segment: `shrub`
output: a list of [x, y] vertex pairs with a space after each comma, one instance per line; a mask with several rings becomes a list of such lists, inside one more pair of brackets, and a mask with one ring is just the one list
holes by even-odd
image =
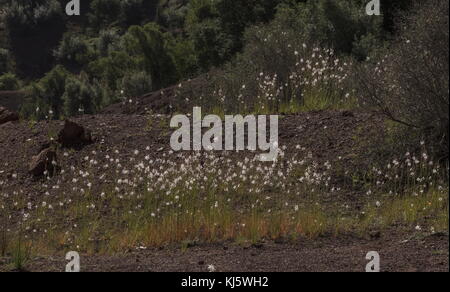
[[131, 72], [125, 75], [121, 82], [121, 88], [127, 97], [133, 97], [140, 96], [144, 94], [152, 91], [152, 83], [151, 76], [147, 72], [143, 71], [144, 72]]
[[159, 15], [159, 23], [160, 23], [165, 27], [171, 29], [178, 29], [183, 27], [186, 19], [186, 17], [188, 10], [187, 6], [182, 6], [178, 8], [172, 7], [168, 7], [162, 10]]
[[100, 109], [106, 106], [110, 105], [119, 101], [119, 95], [111, 89], [105, 81], [101, 80], [94, 79], [91, 83], [92, 90], [94, 91], [96, 109]]
[[[269, 24], [252, 27], [247, 30], [244, 36], [245, 46], [241, 54], [221, 70], [212, 74], [211, 80], [206, 81], [210, 87], [197, 95], [212, 104], [223, 108], [227, 112], [295, 112], [301, 110], [336, 108], [347, 108], [352, 106], [349, 72], [354, 62], [352, 58], [338, 53], [335, 49], [327, 47], [320, 37], [317, 41], [309, 30], [309, 26], [299, 26], [299, 22], [305, 23], [309, 22], [316, 23], [308, 18], [313, 15], [311, 10], [302, 9], [307, 4], [302, 3], [292, 6], [282, 6], [276, 16], [274, 21]], [[311, 29], [316, 28], [314, 24]]]
[[189, 3], [186, 19], [186, 27], [188, 34], [194, 45], [195, 49], [198, 53], [198, 58], [201, 68], [205, 70], [213, 66], [218, 66], [231, 59], [234, 54], [240, 51], [243, 45], [243, 35], [245, 30], [249, 25], [269, 21], [273, 18], [276, 6], [283, 1], [279, 0], [221, 0], [217, 1], [207, 0], [194, 0]]
[[7, 73], [3, 75], [0, 75], [0, 90], [17, 90], [20, 88], [20, 84], [18, 79], [14, 74], [10, 73]]
[[22, 114], [26, 117], [32, 117], [38, 119], [55, 118], [59, 118], [63, 111], [63, 101], [62, 97], [65, 91], [65, 86], [66, 80], [69, 74], [62, 66], [56, 66], [53, 70], [48, 73], [39, 81], [31, 84], [28, 89], [29, 92], [28, 97], [22, 109]]
[[66, 82], [64, 94], [62, 98], [64, 102], [64, 112], [65, 116], [72, 116], [80, 114], [94, 114], [101, 100], [101, 97], [98, 91], [91, 85], [90, 85], [85, 76], [81, 73], [80, 77], [72, 77], [68, 78]]
[[89, 82], [87, 74], [82, 72], [77, 76], [70, 75], [62, 66], [56, 66], [52, 71], [46, 74], [46, 76], [37, 82], [33, 83], [27, 88], [28, 96], [21, 109], [21, 114], [28, 118], [33, 118], [38, 120], [45, 119], [57, 119], [82, 113], [91, 114], [95, 113], [99, 108], [107, 103], [112, 96], [111, 91], [103, 84], [97, 81]]
[[173, 55], [170, 51], [169, 43], [170, 39], [167, 35], [162, 33], [160, 29], [157, 25], [151, 23], [144, 26], [132, 26], [125, 35], [123, 41], [126, 46], [128, 52], [131, 56], [135, 56], [139, 58], [143, 58], [143, 69], [149, 73], [152, 79], [154, 90], [159, 89], [171, 85], [176, 82], [179, 78]]
[[418, 138], [429, 140], [441, 155], [448, 157], [449, 137], [449, 43], [449, 5], [448, 1], [431, 0], [414, 8], [414, 12], [404, 18], [399, 26], [401, 33], [399, 39], [391, 46], [382, 59], [372, 65], [364, 65], [357, 74], [359, 89], [359, 94], [362, 98], [362, 103], [375, 107], [390, 119], [398, 123], [405, 131], [401, 134], [409, 138], [399, 140], [419, 144]]
[[127, 72], [136, 68], [139, 67], [139, 60], [131, 55], [124, 51], [112, 51], [108, 57], [100, 58], [90, 63], [87, 69], [87, 71], [91, 78], [99, 80], [105, 83], [110, 89], [114, 91], [118, 90], [117, 86], [126, 73]]
[[284, 1], [276, 0], [222, 0], [217, 2], [215, 6], [217, 10], [223, 32], [230, 36], [231, 42], [232, 40], [231, 54], [238, 52], [242, 47], [242, 38], [247, 27], [252, 24], [256, 24], [268, 22], [274, 17], [276, 6]]
[[65, 65], [70, 67], [81, 68], [82, 66], [87, 64], [92, 57], [93, 53], [88, 43], [81, 35], [71, 34], [65, 34], [61, 41], [59, 46], [55, 52], [55, 56], [57, 60]]
[[121, 1], [119, 0], [93, 0], [90, 5], [91, 11], [89, 17], [90, 21], [94, 28], [99, 29], [108, 27], [119, 22], [119, 18], [122, 10]]
[[205, 70], [213, 66], [218, 66], [230, 59], [232, 47], [233, 46], [232, 41], [221, 29], [219, 20], [215, 19], [209, 19], [211, 20], [206, 20], [199, 24], [194, 25], [190, 28], [189, 33], [197, 54], [200, 67]]
[[122, 12], [122, 15], [124, 24], [129, 26], [130, 25], [140, 25], [144, 18], [144, 13], [143, 0], [125, 0], [121, 2], [122, 6], [121, 8]]
[[109, 29], [107, 30], [102, 30], [99, 34], [99, 36], [97, 42], [97, 48], [100, 56], [105, 57], [109, 55], [111, 49], [118, 51], [119, 50], [123, 48], [120, 48], [120, 36], [117, 31], [118, 30], [113, 29]]
[[0, 74], [3, 74], [9, 71], [11, 63], [9, 51], [5, 49], [0, 48]]
[[172, 56], [175, 63], [176, 69], [179, 75], [180, 76], [185, 79], [193, 77], [198, 73], [199, 68], [197, 56], [193, 43], [188, 39], [184, 39], [180, 38], [171, 38], [168, 42], [167, 48]]
[[59, 2], [55, 0], [43, 0], [35, 1], [20, 0], [16, 1], [12, 1], [6, 10], [5, 22], [11, 37], [15, 37], [19, 35], [32, 34], [37, 30], [39, 30], [46, 26], [58, 24], [62, 19], [62, 8]]
[[278, 25], [283, 29], [291, 29], [298, 33], [304, 42], [313, 42], [325, 47], [333, 48], [339, 54], [350, 54], [354, 53], [355, 45], [367, 39], [369, 35], [377, 40], [373, 45], [379, 44], [377, 46], [368, 48], [366, 52], [361, 51], [362, 46], [358, 46], [358, 56], [360, 60], [364, 60], [372, 49], [382, 46], [384, 37], [382, 28], [383, 22], [383, 17], [370, 17], [366, 15], [364, 6], [366, 1], [355, 0], [347, 1], [320, 0], [318, 1], [309, 1], [297, 3], [293, 5], [281, 5], [275, 18], [274, 25]]

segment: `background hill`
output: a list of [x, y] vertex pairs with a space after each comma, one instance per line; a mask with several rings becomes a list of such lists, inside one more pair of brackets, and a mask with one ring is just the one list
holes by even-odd
[[[64, 14], [65, 0], [14, 1], [2, 0], [0, 23], [0, 71], [1, 77], [0, 90], [13, 90], [31, 87], [47, 74], [59, 75], [62, 83], [69, 78], [79, 86], [84, 85], [99, 93], [90, 92], [85, 111], [92, 113], [104, 106], [118, 100], [124, 89], [127, 96], [139, 95], [165, 87], [208, 71], [213, 67], [219, 67], [230, 61], [240, 52], [251, 37], [245, 33], [254, 26], [260, 27], [280, 17], [280, 6], [285, 13], [290, 11], [292, 19], [298, 18], [298, 25], [306, 25], [298, 29], [312, 37], [312, 42], [319, 42], [336, 48], [339, 52], [362, 59], [388, 39], [394, 30], [393, 20], [398, 9], [407, 7], [414, 1], [406, 0], [382, 3], [386, 16], [373, 21], [363, 15], [365, 1], [358, 0], [326, 1], [259, 0], [247, 1], [238, 0], [224, 1], [194, 0], [190, 1], [172, 0], [157, 1], [131, 0], [126, 1], [112, 0], [82, 1], [82, 12], [80, 17], [68, 17]], [[74, 115], [73, 111], [60, 109], [65, 101], [59, 100], [66, 90], [64, 85], [59, 83], [60, 91], [49, 94], [32, 92], [32, 98], [23, 113], [27, 117], [34, 115], [29, 108], [40, 104], [41, 109], [51, 109], [60, 116]], [[318, 31], [310, 31], [315, 26]], [[38, 95], [46, 95], [43, 99]]]

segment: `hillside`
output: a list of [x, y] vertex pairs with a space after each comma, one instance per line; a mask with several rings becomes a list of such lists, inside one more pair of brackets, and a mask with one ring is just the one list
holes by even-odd
[[[82, 16], [71, 18], [63, 13], [64, 0], [21, 1], [0, 0], [0, 259], [0, 271], [65, 271], [67, 252], [76, 251], [81, 257], [81, 271], [287, 272], [346, 271], [366, 271], [367, 253], [376, 251], [381, 258], [381, 271], [393, 272], [448, 271], [449, 107], [448, 1], [382, 1], [383, 16], [367, 16], [363, 0], [315, 1], [261, 0], [197, 0], [185, 1], [101, 0], [83, 1]], [[176, 150], [175, 142], [193, 145], [199, 133], [203, 150]], [[278, 154], [271, 161], [262, 161], [258, 155], [269, 150]], [[230, 135], [232, 150], [211, 150], [226, 147]], [[203, 114], [195, 118], [198, 106]], [[230, 117], [234, 123], [227, 128]]]
[[[249, 171], [253, 172], [253, 154], [228, 153], [214, 154], [210, 153], [194, 154], [183, 153], [173, 156], [168, 144], [170, 131], [167, 127], [167, 116], [107, 114], [92, 116], [84, 116], [73, 120], [91, 131], [94, 142], [76, 150], [56, 149], [56, 159], [59, 171], [45, 181], [32, 179], [28, 171], [32, 157], [51, 145], [52, 137], [62, 129], [63, 122], [41, 122], [31, 126], [21, 123], [9, 123], [2, 125], [0, 133], [2, 165], [0, 176], [3, 195], [16, 194], [9, 198], [15, 202], [20, 197], [40, 209], [45, 205], [54, 206], [55, 210], [41, 211], [49, 214], [44, 221], [36, 222], [33, 218], [31, 226], [39, 233], [47, 226], [51, 227], [55, 236], [59, 231], [70, 230], [77, 244], [85, 246], [86, 251], [97, 252], [106, 249], [100, 242], [114, 240], [105, 238], [106, 234], [87, 223], [85, 215], [71, 215], [71, 202], [92, 202], [105, 219], [113, 215], [110, 209], [113, 202], [100, 196], [102, 190], [118, 187], [124, 190], [116, 194], [133, 195], [129, 192], [139, 186], [131, 187], [147, 165], [154, 169], [166, 169], [172, 173], [171, 165], [176, 165], [185, 159], [202, 161], [203, 169], [192, 178], [209, 173], [208, 166], [215, 158], [236, 161], [249, 160]], [[148, 251], [132, 251], [123, 256], [107, 257], [88, 257], [83, 270], [112, 271], [176, 271], [180, 270], [203, 271], [207, 268], [202, 262], [215, 265], [221, 271], [286, 271], [363, 270], [364, 250], [377, 246], [387, 259], [383, 269], [395, 271], [415, 271], [440, 270], [448, 264], [448, 254], [440, 253], [449, 248], [444, 236], [428, 236], [410, 240], [410, 228], [414, 227], [405, 222], [394, 231], [381, 226], [372, 226], [361, 235], [344, 232], [336, 238], [327, 239], [310, 234], [300, 241], [291, 242], [285, 234], [273, 241], [268, 238], [258, 240], [259, 244], [245, 241], [239, 245], [226, 241], [221, 244], [210, 246], [194, 241], [185, 253], [179, 254], [177, 245], [167, 238], [169, 244], [165, 250], [153, 251], [154, 243], [143, 241], [124, 243], [108, 248], [131, 250], [144, 246]], [[306, 160], [306, 165], [317, 165], [314, 176], [330, 175], [331, 179], [326, 189], [334, 191], [328, 193], [321, 187], [323, 193], [316, 197], [302, 191], [299, 198], [274, 191], [280, 186], [268, 184], [264, 193], [274, 198], [263, 207], [288, 213], [295, 208], [278, 206], [279, 201], [290, 205], [319, 203], [323, 212], [338, 212], [344, 218], [351, 218], [363, 210], [370, 210], [377, 199], [386, 204], [390, 200], [379, 195], [367, 197], [365, 184], [355, 185], [355, 176], [359, 173], [362, 178], [372, 162], [368, 157], [377, 153], [372, 144], [383, 139], [382, 118], [365, 113], [324, 111], [282, 117], [280, 127], [280, 144], [285, 146], [285, 158], [275, 167], [290, 177], [293, 173], [283, 167], [284, 163], [292, 164], [293, 158]], [[33, 260], [27, 265], [27, 269], [36, 270], [60, 271], [64, 266], [62, 260]], [[230, 203], [244, 212], [253, 199], [237, 195]], [[77, 234], [85, 228], [91, 229], [89, 239], [77, 238]], [[120, 184], [119, 180], [126, 180], [125, 169], [130, 171], [130, 188]], [[313, 262], [314, 254], [331, 254], [320, 262]], [[113, 161], [121, 165], [111, 166], [121, 171], [120, 176], [106, 166]], [[245, 267], [231, 260], [236, 257], [246, 259]], [[402, 264], [395, 259], [399, 256], [410, 259], [408, 263]], [[198, 240], [205, 236], [194, 225], [191, 232], [198, 232]], [[285, 191], [301, 189], [294, 185], [282, 187]], [[341, 167], [352, 169], [352, 173], [341, 173]], [[420, 225], [436, 224], [424, 218]], [[328, 263], [337, 261], [342, 265], [327, 267]], [[230, 165], [219, 169], [233, 171], [234, 166]], [[53, 246], [57, 250], [70, 242], [68, 237], [69, 242]], [[306, 258], [301, 263], [293, 259], [300, 256]], [[136, 206], [140, 200], [129, 196]], [[219, 179], [220, 175], [211, 173], [211, 178]], [[317, 230], [320, 234], [329, 232], [328, 227], [321, 231]], [[20, 209], [12, 208], [9, 214], [14, 214]], [[382, 192], [382, 186], [379, 190], [371, 189], [374, 193]], [[328, 164], [333, 165], [332, 170], [326, 170]], [[143, 169], [136, 168], [141, 162]], [[115, 224], [105, 221], [100, 224]], [[259, 179], [256, 171], [254, 179]], [[405, 241], [409, 248], [405, 249]], [[177, 260], [172, 263], [175, 255]], [[285, 261], [289, 258], [295, 261]]]

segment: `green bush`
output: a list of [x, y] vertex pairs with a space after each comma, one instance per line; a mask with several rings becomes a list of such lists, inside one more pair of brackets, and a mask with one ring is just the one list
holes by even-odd
[[97, 109], [102, 99], [102, 97], [98, 91], [87, 81], [85, 76], [83, 74], [79, 77], [72, 77], [68, 78], [66, 82], [64, 94], [62, 98], [64, 102], [64, 115], [69, 117], [81, 114], [93, 114]]
[[243, 37], [245, 29], [252, 24], [267, 22], [271, 20], [275, 12], [275, 7], [283, 1], [279, 0], [266, 0], [262, 1], [254, 0], [221, 0], [217, 1], [209, 0], [194, 0], [189, 3], [186, 19], [186, 29], [191, 40], [198, 55], [199, 63], [202, 69], [206, 70], [212, 66], [218, 66], [231, 59], [234, 54], [240, 51], [243, 45]]
[[[383, 17], [370, 17], [365, 14], [365, 7], [366, 1], [357, 0], [345, 1], [323, 0], [309, 1], [289, 5], [285, 4], [281, 5], [275, 18], [273, 25], [279, 25], [282, 30], [287, 29], [292, 30], [299, 34], [304, 42], [316, 43], [324, 47], [329, 47], [334, 49], [337, 53], [351, 55], [357, 50], [357, 56], [360, 60], [364, 60], [371, 52], [372, 49], [382, 46], [385, 36], [382, 29], [383, 21]], [[376, 40], [372, 42], [373, 47], [367, 48], [358, 44], [365, 41], [367, 43], [368, 35]], [[362, 48], [368, 49], [364, 52]]]
[[91, 13], [90, 11], [89, 18], [91, 23], [94, 28], [98, 30], [112, 26], [120, 22], [120, 17], [122, 10], [121, 0], [93, 0], [90, 5]]
[[232, 41], [221, 29], [219, 20], [215, 19], [206, 20], [199, 24], [194, 25], [190, 28], [189, 33], [198, 57], [198, 61], [201, 68], [205, 70], [214, 66], [218, 66], [230, 59], [233, 45]]
[[56, 66], [53, 70], [48, 73], [39, 81], [31, 84], [28, 89], [29, 92], [28, 97], [22, 109], [22, 114], [26, 117], [32, 117], [37, 119], [58, 118], [63, 114], [63, 101], [62, 97], [65, 91], [66, 80], [69, 74], [62, 66]]
[[[247, 30], [244, 36], [245, 45], [241, 53], [231, 62], [221, 70], [212, 74], [213, 78], [207, 82], [210, 86], [210, 90], [197, 95], [205, 95], [204, 99], [209, 100], [209, 104], [218, 104], [229, 112], [251, 112], [255, 111], [274, 112], [284, 111], [289, 112], [312, 109], [341, 108], [347, 104], [350, 108], [353, 102], [350, 97], [352, 91], [350, 87], [349, 74], [353, 61], [352, 57], [348, 56], [334, 48], [335, 43], [326, 41], [328, 31], [320, 29], [317, 25], [322, 21], [311, 19], [312, 15], [325, 20], [325, 16], [316, 15], [313, 9], [320, 9], [317, 3], [308, 2], [280, 6], [276, 17], [271, 23], [252, 27]], [[368, 37], [367, 43], [373, 40]]]
[[93, 57], [93, 53], [87, 40], [83, 36], [74, 34], [65, 34], [59, 46], [55, 52], [55, 56], [59, 62], [67, 66], [71, 67], [80, 68], [88, 63]]
[[0, 74], [3, 74], [9, 71], [11, 62], [10, 57], [9, 51], [5, 49], [1, 48], [0, 49]]
[[187, 6], [175, 7], [170, 6], [162, 9], [159, 14], [159, 23], [165, 27], [170, 29], [172, 30], [176, 30], [182, 28], [184, 25], [188, 11], [188, 10]]
[[120, 92], [116, 92], [112, 90], [104, 80], [100, 80], [94, 79], [91, 83], [92, 90], [94, 91], [95, 102], [94, 102], [97, 110], [100, 109], [104, 108], [104, 107], [120, 101]]
[[43, 78], [37, 82], [33, 83], [27, 88], [28, 96], [24, 104], [21, 109], [21, 114], [28, 118], [33, 118], [38, 120], [47, 119], [57, 119], [83, 113], [92, 114], [108, 102], [112, 100], [112, 95], [105, 85], [97, 81], [89, 82], [87, 74], [83, 72], [77, 77], [70, 75], [62, 66], [57, 66]]
[[139, 65], [144, 62], [138, 58], [134, 57], [124, 51], [112, 51], [108, 57], [100, 58], [92, 62], [88, 65], [87, 72], [92, 79], [96, 79], [101, 81], [105, 83], [111, 90], [116, 91], [118, 90], [117, 86], [126, 73], [137, 68], [144, 67]]
[[132, 26], [125, 35], [123, 41], [127, 49], [127, 52], [132, 56], [142, 58], [143, 62], [143, 69], [149, 73], [152, 79], [154, 90], [159, 89], [171, 85], [179, 80], [179, 73], [178, 73], [173, 55], [170, 51], [170, 47], [169, 45], [170, 39], [167, 35], [162, 33], [160, 29], [157, 25], [151, 23], [144, 26]]
[[104, 30], [100, 31], [99, 36], [97, 40], [97, 48], [100, 56], [105, 57], [109, 55], [110, 54], [110, 50], [113, 50], [118, 51], [122, 49], [124, 49], [120, 47], [120, 36], [117, 31], [116, 29], [107, 29], [109, 30]]
[[151, 77], [148, 73], [144, 71], [145, 72], [131, 72], [125, 75], [121, 82], [121, 90], [126, 97], [136, 97], [152, 91], [152, 82]]
[[199, 70], [198, 60], [194, 45], [189, 39], [185, 39], [178, 37], [180, 38], [170, 38], [168, 42], [167, 49], [172, 56], [179, 76], [184, 79], [195, 77]]
[[14, 74], [10, 73], [7, 73], [3, 75], [0, 75], [0, 90], [18, 90], [20, 87], [20, 83], [18, 79]]

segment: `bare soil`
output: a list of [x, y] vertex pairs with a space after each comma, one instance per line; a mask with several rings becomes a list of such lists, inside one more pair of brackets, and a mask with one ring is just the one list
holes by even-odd
[[[448, 235], [438, 234], [422, 237], [397, 230], [392, 230], [381, 234], [380, 238], [374, 239], [350, 237], [328, 238], [321, 238], [314, 240], [301, 239], [295, 242], [264, 242], [260, 244], [243, 246], [227, 243], [195, 246], [185, 250], [174, 247], [169, 247], [162, 249], [134, 251], [114, 256], [88, 255], [81, 255], [81, 270], [85, 272], [208, 272], [208, 265], [213, 265], [217, 272], [364, 272], [367, 264], [366, 255], [369, 251], [377, 251], [380, 256], [380, 268], [382, 272], [449, 272]], [[63, 272], [67, 263], [62, 255], [56, 256], [37, 258], [26, 264], [25, 271], [42, 272]], [[4, 266], [4, 271], [9, 268]]]

